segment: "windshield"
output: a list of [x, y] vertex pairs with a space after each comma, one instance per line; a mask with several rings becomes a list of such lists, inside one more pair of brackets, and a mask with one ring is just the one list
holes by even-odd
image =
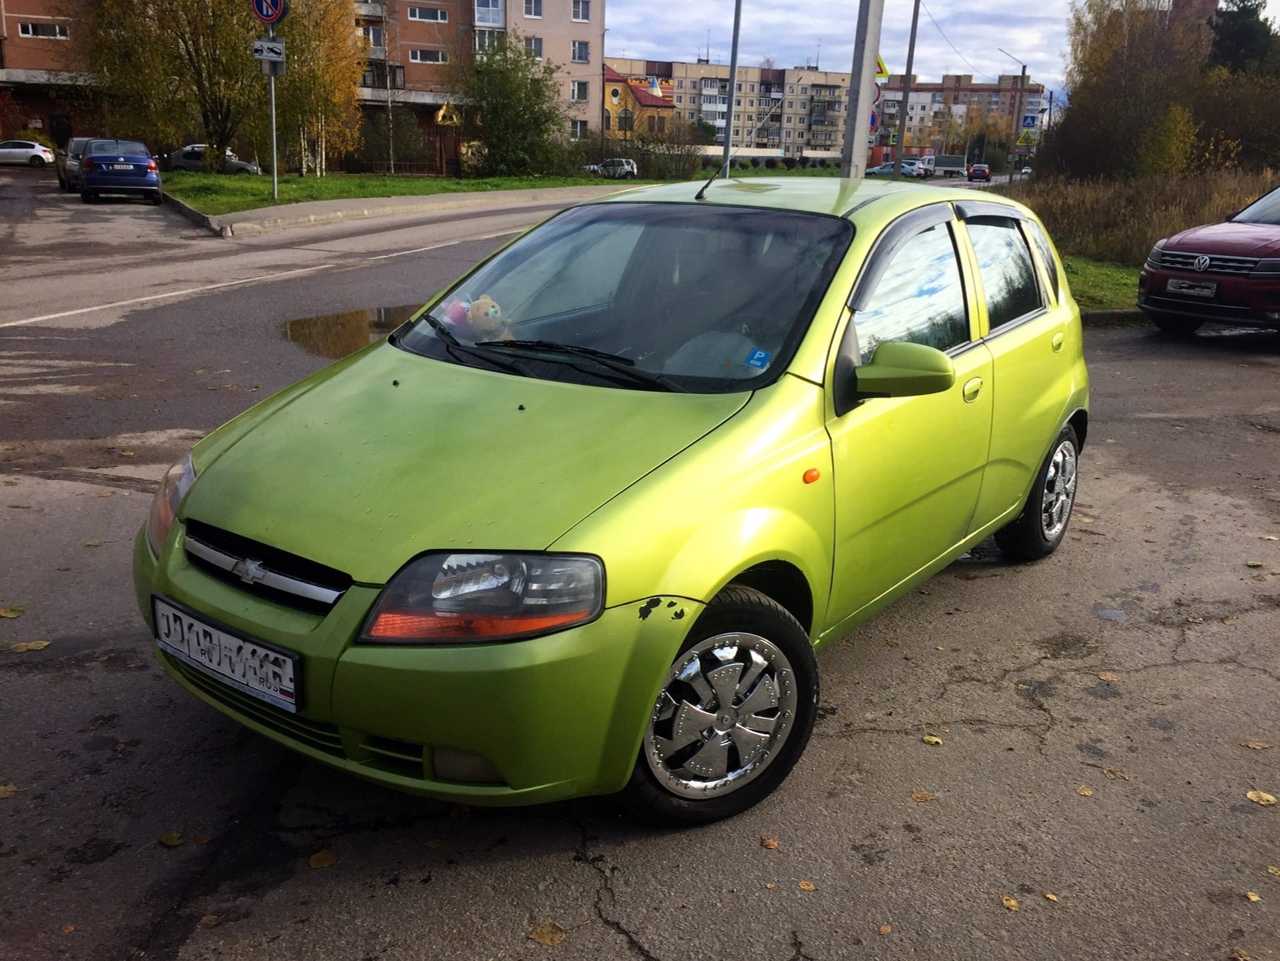
[[1276, 189], [1255, 201], [1230, 220], [1238, 222], [1273, 225], [1280, 225], [1280, 189]]
[[94, 140], [87, 145], [86, 152], [90, 154], [149, 155], [147, 148], [140, 142], [121, 140]]
[[[476, 354], [448, 348], [449, 334], [460, 345], [489, 344], [485, 349], [528, 376], [624, 386], [617, 378], [618, 361], [642, 375], [655, 375], [670, 389], [698, 392], [727, 392], [759, 387], [776, 379], [790, 360], [853, 235], [852, 224], [836, 217], [751, 208], [684, 204], [610, 203], [573, 208], [526, 235], [460, 282], [429, 313], [444, 335], [422, 319], [395, 340], [404, 349], [460, 363], [472, 363]], [[580, 348], [607, 354], [613, 368], [592, 360]], [[575, 351], [554, 350], [567, 344]]]

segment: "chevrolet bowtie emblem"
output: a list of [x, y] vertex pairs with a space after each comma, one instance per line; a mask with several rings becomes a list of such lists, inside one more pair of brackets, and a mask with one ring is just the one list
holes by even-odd
[[265, 578], [267, 571], [263, 564], [256, 559], [246, 558], [237, 561], [230, 573], [236, 576], [243, 582], [250, 585], [260, 582]]

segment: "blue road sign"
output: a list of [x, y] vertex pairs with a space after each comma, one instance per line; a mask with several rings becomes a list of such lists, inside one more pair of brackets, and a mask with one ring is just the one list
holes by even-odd
[[1036, 125], [1037, 117], [1033, 115], [1025, 115], [1022, 119], [1022, 127], [1025, 129], [1033, 129]]
[[878, 127], [878, 116], [876, 110], [871, 110], [869, 114], [869, 126], [870, 130], [875, 131]]
[[254, 15], [265, 24], [272, 25], [279, 23], [287, 15], [287, 0], [251, 0], [252, 8]]

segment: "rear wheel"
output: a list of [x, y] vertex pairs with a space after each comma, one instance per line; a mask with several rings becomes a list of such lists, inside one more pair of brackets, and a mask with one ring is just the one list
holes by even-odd
[[1032, 561], [1046, 557], [1057, 549], [1065, 535], [1077, 491], [1079, 442], [1074, 428], [1069, 425], [1062, 430], [1041, 467], [1019, 518], [998, 532], [995, 537], [998, 546], [1006, 557], [1014, 561]]
[[45, 160], [39, 156], [32, 156], [28, 162], [29, 166], [36, 168], [41, 168], [45, 166]]
[[151, 204], [159, 206], [163, 204], [164, 200], [162, 192], [156, 191], [154, 195], [150, 199]]
[[1203, 321], [1194, 319], [1159, 313], [1149, 313], [1148, 317], [1161, 332], [1167, 335], [1179, 337], [1190, 337], [1203, 325]]
[[97, 199], [96, 194], [88, 190], [82, 190], [80, 195], [83, 203], [92, 203]]
[[800, 623], [776, 602], [754, 589], [730, 585], [708, 605], [667, 674], [646, 725], [645, 737], [624, 797], [629, 807], [644, 820], [673, 825], [705, 823], [735, 815], [757, 803], [780, 785], [803, 752], [813, 727], [818, 697], [818, 669], [809, 638]]

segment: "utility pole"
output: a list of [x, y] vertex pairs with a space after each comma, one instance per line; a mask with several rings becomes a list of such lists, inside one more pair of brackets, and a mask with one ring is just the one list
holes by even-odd
[[601, 99], [600, 120], [600, 162], [603, 163], [605, 156], [606, 83], [605, 43], [607, 38], [608, 28], [603, 28], [601, 36], [601, 47], [600, 51], [601, 61], [601, 76], [600, 95]]
[[[1002, 48], [996, 48], [1011, 60], [1020, 65], [1019, 83], [1015, 97], [1013, 114], [1011, 120], [1012, 133], [1009, 146], [1009, 153], [1011, 157], [1015, 157], [1015, 150], [1021, 123], [1021, 109], [1023, 90], [1025, 86], [1027, 70], [1027, 65], [1010, 54]], [[1013, 180], [1015, 168], [1011, 165], [1009, 177], [1010, 184]]]
[[865, 173], [869, 118], [881, 29], [884, 0], [860, 0], [850, 78], [845, 134], [842, 152], [841, 176], [847, 178], [862, 178]]
[[[269, 64], [269, 91], [270, 115], [272, 138], [272, 190], [273, 202], [278, 202], [279, 198], [278, 189], [278, 162], [277, 139], [275, 75], [276, 64]], [[275, 39], [274, 23], [267, 26], [269, 39]]]
[[899, 129], [898, 142], [893, 152], [894, 176], [899, 176], [902, 153], [906, 145], [908, 117], [909, 113], [909, 101], [913, 79], [914, 50], [916, 45], [920, 0], [914, 0], [905, 74], [903, 80], [903, 93], [899, 115]]
[[732, 147], [732, 136], [736, 90], [736, 73], [737, 67], [742, 0], [735, 0], [734, 20], [733, 24], [728, 97], [724, 137], [722, 177], [729, 178], [729, 170]]

